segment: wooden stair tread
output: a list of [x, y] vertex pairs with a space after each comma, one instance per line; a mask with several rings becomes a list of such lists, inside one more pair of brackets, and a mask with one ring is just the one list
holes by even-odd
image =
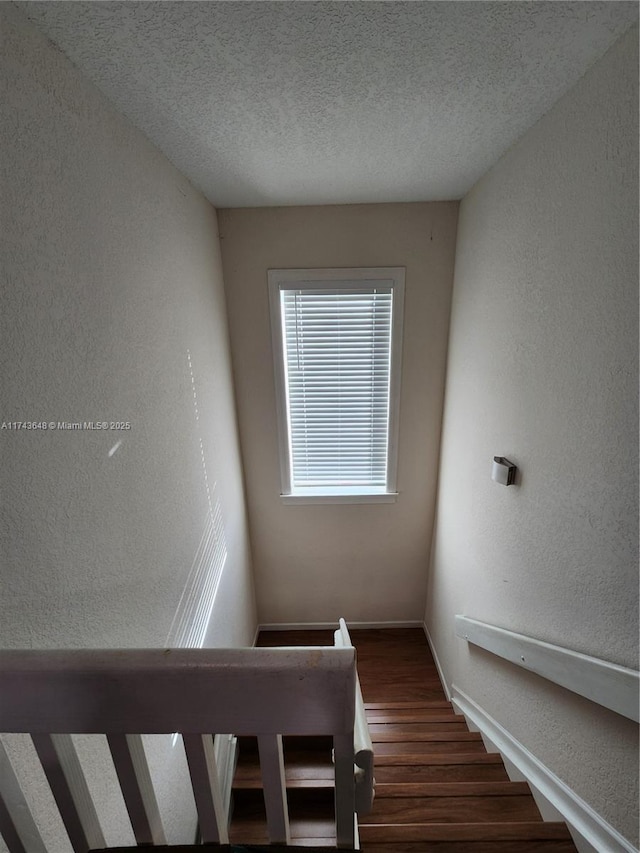
[[[320, 813], [322, 809], [326, 809], [326, 814], [333, 814], [334, 805], [333, 790], [328, 790], [323, 787], [314, 788], [312, 785], [288, 792], [287, 797], [291, 807], [297, 809], [302, 813], [306, 810], [316, 814]], [[236, 805], [257, 805], [263, 807], [262, 791], [257, 789], [234, 789], [234, 801]]]
[[399, 797], [430, 797], [517, 796], [527, 796], [531, 793], [528, 784], [524, 782], [500, 781], [498, 782], [449, 782], [427, 783], [377, 783], [375, 791], [376, 799]]
[[441, 731], [445, 732], [468, 731], [465, 721], [453, 716], [447, 719], [438, 718], [434, 720], [410, 721], [401, 720], [399, 721], [376, 721], [368, 720], [368, 725], [370, 733], [382, 734], [395, 732], [408, 734], [425, 732], [424, 733]]
[[467, 840], [459, 841], [387, 841], [367, 842], [362, 849], [362, 853], [576, 853], [575, 845], [571, 839], [517, 840], [501, 840], [471, 841]]
[[[304, 779], [319, 779], [334, 778], [334, 766], [332, 760], [331, 753], [321, 754], [299, 750], [299, 751], [287, 753], [285, 757], [285, 776], [287, 780]], [[234, 778], [234, 784], [251, 779], [261, 779], [261, 771], [257, 753], [247, 756], [240, 755]]]
[[510, 781], [503, 765], [498, 763], [486, 764], [480, 764], [466, 763], [462, 764], [450, 763], [437, 763], [431, 762], [427, 764], [401, 765], [377, 765], [374, 772], [378, 791], [383, 784], [414, 783], [487, 782], [505, 782]]
[[393, 741], [389, 742], [383, 741], [374, 743], [375, 761], [385, 756], [403, 756], [405, 760], [400, 763], [407, 763], [406, 759], [407, 755], [431, 754], [438, 753], [485, 754], [485, 748], [482, 740], [454, 740], [442, 739], [423, 739], [416, 741]]
[[[303, 848], [312, 846], [317, 853], [336, 853], [335, 843], [329, 846], [318, 846], [318, 839], [314, 838], [307, 839], [296, 839], [295, 845], [263, 845], [259, 842], [245, 842], [251, 845], [247, 853], [287, 853], [295, 853]], [[217, 853], [234, 853], [234, 849], [231, 845], [212, 843], [206, 844], [182, 844], [166, 846], [161, 844], [159, 848], [167, 853]], [[104, 848], [98, 849], [92, 848], [88, 853], [138, 853], [145, 847], [136, 845], [131, 847]], [[146, 849], [154, 850], [158, 847], [150, 847]]]
[[[332, 821], [316, 822], [294, 819], [290, 819], [290, 836], [293, 844], [308, 846], [336, 846], [335, 826]], [[266, 819], [252, 822], [243, 820], [232, 823], [229, 837], [232, 844], [258, 844], [265, 845], [269, 844]]]
[[405, 709], [418, 710], [441, 709], [445, 708], [453, 711], [453, 707], [450, 701], [444, 700], [427, 700], [419, 701], [391, 701], [369, 702], [364, 702], [365, 711], [384, 709], [392, 709], [397, 710]]
[[542, 819], [533, 798], [528, 794], [517, 796], [464, 796], [390, 797], [375, 799], [371, 813], [361, 818], [360, 826], [375, 824], [448, 823], [457, 824], [473, 818], [474, 823], [527, 821], [531, 822]]
[[446, 709], [416, 710], [397, 711], [380, 709], [379, 711], [371, 711], [366, 713], [367, 721], [369, 725], [382, 724], [443, 723], [460, 722], [465, 723], [463, 716], [455, 714], [453, 711], [447, 712]]
[[[287, 790], [304, 788], [319, 789], [327, 788], [333, 790], [334, 786], [334, 777], [329, 778], [315, 778], [311, 779], [303, 778], [286, 778], [286, 786]], [[262, 779], [247, 779], [245, 780], [235, 780], [233, 784], [233, 789], [238, 791], [245, 790], [262, 790]]]
[[[333, 765], [329, 766], [307, 764], [299, 767], [285, 767], [285, 779], [287, 786], [304, 781], [315, 782], [319, 784], [329, 780], [333, 783], [334, 777], [334, 770]], [[255, 783], [261, 784], [262, 777], [258, 767], [254, 773], [254, 768], [238, 768], [233, 781], [233, 787], [241, 788], [247, 786], [251, 786]]]
[[[335, 831], [332, 837], [326, 833], [331, 829], [330, 825], [320, 828], [317, 835], [306, 834], [310, 828], [302, 822], [291, 821], [290, 826], [291, 845], [315, 848], [336, 848]], [[258, 845], [270, 848], [266, 824], [262, 828], [239, 825], [234, 826], [230, 832], [230, 842], [235, 845]], [[206, 847], [198, 847], [197, 850], [206, 853]], [[211, 848], [212, 853], [216, 848]], [[168, 853], [172, 853], [169, 847]], [[137, 852], [142, 848], [138, 847]]]
[[415, 743], [422, 742], [437, 741], [482, 742], [482, 738], [480, 734], [476, 732], [464, 731], [457, 731], [437, 730], [435, 731], [413, 731], [371, 732], [371, 739], [373, 744], [380, 743], [405, 743], [410, 742]]
[[378, 840], [397, 841], [449, 841], [524, 840], [569, 840], [571, 836], [565, 824], [557, 822], [539, 821], [432, 823], [383, 824], [361, 824], [359, 830], [361, 841], [365, 842]]
[[430, 765], [441, 764], [494, 764], [503, 766], [502, 759], [498, 753], [475, 752], [468, 752], [450, 753], [444, 752], [433, 754], [409, 752], [405, 754], [398, 754], [375, 755], [375, 763], [376, 767], [395, 765], [419, 765], [426, 764]]

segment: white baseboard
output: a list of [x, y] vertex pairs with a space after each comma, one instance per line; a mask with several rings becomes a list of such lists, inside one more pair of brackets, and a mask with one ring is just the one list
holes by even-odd
[[431, 638], [427, 627], [426, 622], [422, 622], [422, 627], [432, 654], [436, 667], [442, 686], [448, 701], [451, 701], [451, 693], [445, 678], [443, 669], [440, 663], [435, 646]]
[[528, 781], [544, 820], [557, 820], [558, 816], [567, 823], [579, 853], [638, 853], [637, 848], [624, 837], [517, 740], [487, 712], [459, 688], [452, 683], [452, 703], [465, 717], [470, 725], [477, 729], [491, 746], [502, 755], [509, 774]]
[[[266, 623], [258, 625], [258, 633], [262, 630], [277, 631], [300, 630], [321, 630], [330, 629], [335, 630], [338, 626], [338, 620], [330, 622], [280, 623]], [[346, 620], [350, 630], [367, 629], [402, 628], [413, 628], [422, 627], [423, 623], [420, 621], [391, 621], [369, 622], [362, 622]]]

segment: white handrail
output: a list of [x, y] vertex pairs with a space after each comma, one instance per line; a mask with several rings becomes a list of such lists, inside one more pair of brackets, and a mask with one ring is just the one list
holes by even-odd
[[90, 650], [0, 650], [0, 732], [113, 733], [233, 732], [238, 735], [269, 734], [342, 734], [352, 731], [355, 701], [350, 692], [355, 680], [355, 650], [329, 647], [307, 647], [303, 648]]
[[[357, 767], [355, 783], [356, 814], [365, 815], [371, 812], [375, 793], [374, 766], [374, 753], [366, 716], [361, 689], [356, 669], [356, 694], [354, 732], [354, 761]], [[337, 648], [354, 648], [352, 643], [345, 620], [340, 617], [339, 628], [334, 633], [334, 643]]]
[[[181, 733], [185, 741], [192, 780], [198, 787], [197, 801], [201, 825], [206, 825], [209, 841], [228, 838], [220, 806], [221, 796], [211, 734], [231, 731], [238, 735], [257, 735], [268, 750], [269, 739], [280, 735], [332, 735], [336, 767], [336, 834], [338, 847], [354, 848], [355, 781], [353, 776], [356, 679], [354, 648], [309, 647], [279, 649], [75, 650], [42, 651], [12, 650], [0, 652], [0, 732], [30, 733], [45, 751], [51, 731], [57, 739], [64, 735], [93, 733], [113, 735]], [[61, 761], [49, 750], [46, 757], [48, 777], [57, 785], [59, 805], [65, 825], [73, 830], [75, 853], [87, 851], [86, 812], [81, 795], [86, 787], [79, 764]], [[31, 830], [34, 826], [19, 814], [26, 804], [0, 778], [0, 826], [11, 852], [24, 850], [25, 840], [20, 837], [25, 827]], [[270, 841], [286, 841], [286, 823], [277, 810], [283, 798], [274, 790], [269, 825], [279, 837]], [[278, 755], [268, 762], [277, 769]], [[283, 775], [272, 770], [266, 776]]]
[[640, 717], [639, 701], [640, 673], [634, 670], [495, 626], [456, 614], [455, 621], [456, 635], [515, 664], [535, 673], [613, 711], [637, 722]]

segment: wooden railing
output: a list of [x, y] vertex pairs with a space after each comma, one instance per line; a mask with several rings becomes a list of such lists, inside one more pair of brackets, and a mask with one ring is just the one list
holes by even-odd
[[[60, 651], [9, 650], [0, 653], [0, 732], [30, 733], [75, 853], [104, 848], [106, 844], [70, 734], [106, 734], [137, 845], [162, 845], [166, 842], [140, 735], [178, 732], [183, 738], [197, 810], [202, 842], [228, 844], [228, 815], [212, 734], [257, 735], [270, 842], [289, 843], [289, 831], [282, 747], [282, 735], [331, 735], [334, 743], [337, 847], [352, 849], [355, 845], [356, 784], [354, 774], [354, 724], [359, 744], [365, 739], [356, 718], [357, 679], [354, 648], [341, 637], [340, 647], [312, 647], [285, 649], [74, 650]], [[11, 853], [36, 853], [46, 849], [6, 754], [0, 749], [0, 830]], [[372, 770], [358, 748], [357, 752], [372, 785]], [[367, 800], [359, 783], [361, 806]]]

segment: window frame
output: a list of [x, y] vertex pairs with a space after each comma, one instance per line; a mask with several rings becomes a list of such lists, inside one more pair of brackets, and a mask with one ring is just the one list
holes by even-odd
[[[325, 503], [394, 503], [397, 497], [397, 474], [399, 418], [401, 386], [405, 267], [385, 267], [359, 268], [269, 269], [267, 273], [268, 281], [278, 435], [278, 443], [281, 485], [281, 498], [284, 503], [308, 504]], [[354, 487], [324, 486], [297, 492], [292, 490], [291, 461], [287, 405], [288, 390], [286, 383], [285, 356], [282, 331], [281, 291], [297, 289], [335, 289], [339, 283], [358, 287], [376, 281], [392, 288], [393, 292], [390, 359], [390, 380], [386, 486], [384, 491], [368, 486]]]

